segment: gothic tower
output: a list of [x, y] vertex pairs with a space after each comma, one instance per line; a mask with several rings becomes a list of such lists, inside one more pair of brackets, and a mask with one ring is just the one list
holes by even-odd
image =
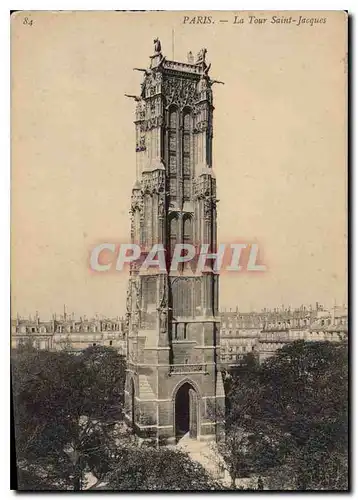
[[210, 252], [216, 252], [216, 183], [212, 168], [213, 113], [212, 81], [208, 75], [210, 67], [206, 63], [206, 48], [200, 51], [195, 62], [190, 54], [187, 63], [168, 60], [162, 55], [160, 41], [156, 39], [149, 69], [139, 69], [144, 75], [140, 96], [132, 96], [136, 102], [136, 180], [132, 191], [131, 206], [131, 242], [140, 244], [144, 257], [155, 244], [162, 244], [166, 250], [167, 268], [159, 270], [157, 266], [144, 270], [137, 261], [131, 264], [127, 298], [127, 373], [125, 395], [126, 420], [138, 436], [160, 444], [173, 443], [189, 432], [191, 437], [199, 439], [216, 439], [221, 431], [224, 411], [224, 392], [221, 372], [218, 368], [219, 353], [218, 274], [213, 271], [212, 261], [208, 260], [203, 272], [194, 274], [195, 263], [185, 263], [175, 271], [170, 271], [170, 259], [176, 243], [208, 244]]

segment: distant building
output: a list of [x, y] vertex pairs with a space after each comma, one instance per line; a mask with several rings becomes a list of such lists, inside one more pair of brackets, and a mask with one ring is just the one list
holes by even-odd
[[328, 341], [337, 342], [346, 337], [348, 333], [348, 314], [346, 306], [336, 306], [331, 310], [326, 310], [317, 303], [315, 308], [303, 306], [293, 310], [283, 307], [270, 310], [265, 309], [260, 312], [252, 312], [244, 313], [237, 311], [221, 312], [220, 353], [221, 364], [226, 367], [237, 364], [244, 355], [251, 352], [257, 355], [261, 361], [274, 354], [276, 350], [281, 348], [288, 343], [301, 339], [307, 341]]
[[221, 314], [220, 347], [220, 359], [221, 363], [228, 367], [236, 364], [245, 355], [251, 352], [257, 354], [259, 345], [258, 340], [263, 327], [263, 323], [257, 313], [242, 313], [229, 311]]
[[16, 349], [19, 345], [30, 344], [37, 349], [45, 349], [54, 351], [64, 349], [73, 352], [78, 352], [90, 346], [100, 345], [116, 348], [121, 354], [126, 355], [126, 347], [124, 329], [124, 320], [118, 317], [114, 319], [96, 317], [91, 319], [83, 318], [76, 319], [73, 314], [69, 315], [64, 312], [63, 316], [57, 317], [55, 313], [50, 321], [41, 321], [37, 313], [34, 317], [26, 319], [19, 316], [15, 319], [11, 320], [11, 347]]
[[[294, 310], [279, 308], [271, 310], [265, 309], [260, 312], [225, 311], [221, 313], [220, 348], [220, 363], [222, 367], [228, 368], [237, 364], [242, 357], [248, 353], [254, 353], [262, 361], [272, 355], [286, 344], [299, 340], [312, 341], [328, 341], [337, 342], [348, 337], [348, 312], [346, 306], [336, 306], [330, 310], [324, 308], [317, 304], [315, 308], [303, 306]], [[22, 344], [30, 344], [35, 348], [55, 351], [65, 349], [71, 352], [78, 352], [90, 346], [101, 345], [116, 348], [122, 355], [126, 356], [126, 345], [125, 320], [119, 317], [113, 318], [96, 317], [89, 319], [85, 317], [75, 318], [64, 311], [62, 316], [53, 315], [51, 320], [45, 321], [41, 320], [38, 314], [28, 318], [17, 317], [11, 320], [11, 347], [15, 348]]]

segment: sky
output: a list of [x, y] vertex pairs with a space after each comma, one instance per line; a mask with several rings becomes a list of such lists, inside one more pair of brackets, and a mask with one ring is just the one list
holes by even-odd
[[[128, 242], [130, 233], [129, 209], [131, 192], [135, 179], [134, 101], [125, 97], [124, 93], [139, 94], [143, 74], [131, 70], [135, 67], [148, 67], [155, 37], [161, 40], [163, 54], [172, 59], [174, 29], [174, 59], [185, 61], [190, 49], [194, 54], [206, 46], [211, 77], [226, 84], [214, 86], [214, 124], [213, 163], [218, 189], [218, 242], [258, 242], [261, 261], [268, 267], [265, 273], [223, 273], [220, 279], [220, 307], [247, 310], [321, 302], [328, 306], [347, 302], [347, 26], [344, 12], [296, 13], [311, 18], [325, 18], [325, 23], [299, 25], [270, 22], [272, 15], [288, 16], [284, 13], [215, 12], [206, 14], [212, 17], [210, 24], [183, 23], [184, 15], [195, 16], [195, 12], [19, 12], [12, 16], [12, 69], [12, 224], [11, 228], [12, 262], [11, 276], [12, 314], [49, 316], [54, 312], [61, 312], [64, 304], [78, 316], [98, 314], [116, 316], [125, 313], [127, 273], [92, 273], [88, 264], [89, 251], [100, 242]], [[268, 19], [264, 24], [249, 24], [249, 14]], [[243, 24], [233, 24], [235, 15], [245, 20]], [[24, 25], [24, 16], [34, 21]]]

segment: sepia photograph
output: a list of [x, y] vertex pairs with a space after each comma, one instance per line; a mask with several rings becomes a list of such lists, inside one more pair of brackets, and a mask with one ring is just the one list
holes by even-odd
[[11, 411], [12, 440], [11, 489], [22, 491], [176, 491], [349, 492], [348, 209], [348, 13], [342, 11], [32, 11], [11, 13]]

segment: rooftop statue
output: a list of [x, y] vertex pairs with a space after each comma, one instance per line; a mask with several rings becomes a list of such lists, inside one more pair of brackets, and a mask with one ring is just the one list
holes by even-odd
[[207, 50], [206, 48], [203, 48], [198, 52], [197, 57], [196, 64], [199, 64], [204, 63], [204, 65], [206, 61], [205, 61]]
[[161, 54], [161, 43], [159, 39], [157, 38], [155, 38], [154, 41], [154, 47], [155, 55], [160, 54]]

